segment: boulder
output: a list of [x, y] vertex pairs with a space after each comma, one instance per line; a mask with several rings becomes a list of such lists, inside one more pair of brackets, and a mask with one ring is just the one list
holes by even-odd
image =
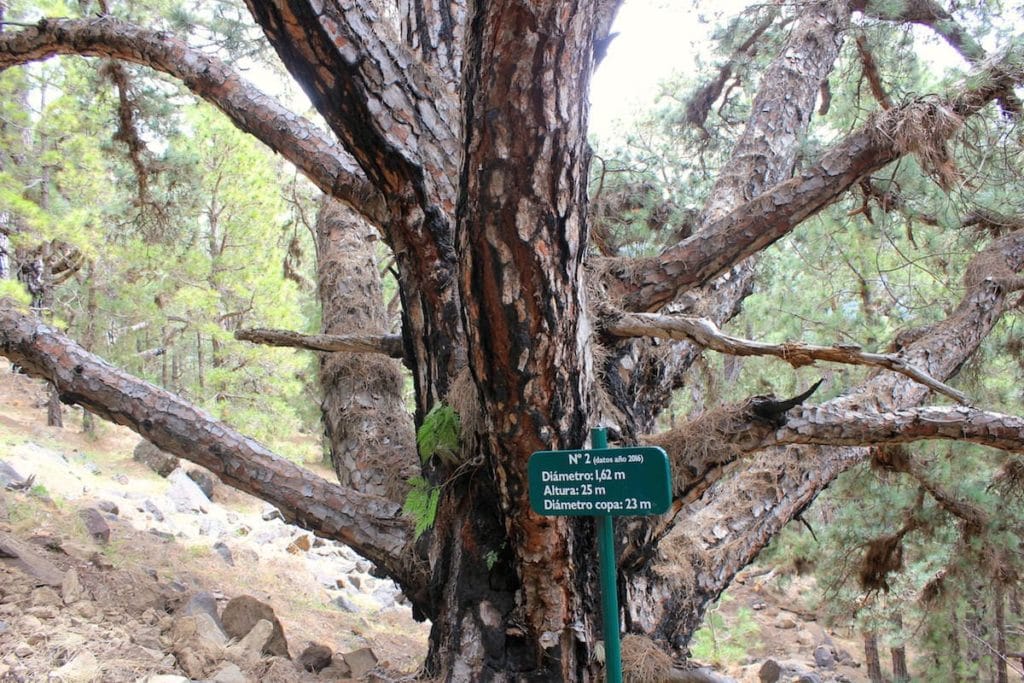
[[71, 568], [65, 573], [62, 585], [61, 593], [63, 601], [65, 605], [70, 605], [84, 599], [89, 599], [75, 569]]
[[247, 664], [258, 662], [272, 636], [274, 628], [270, 621], [261, 618], [246, 635], [236, 643], [228, 648], [228, 653], [234, 658]]
[[155, 446], [148, 441], [142, 440], [135, 448], [133, 454], [133, 459], [138, 462], [142, 463], [161, 476], [166, 477], [179, 466], [179, 459], [175, 456], [165, 452]]
[[269, 521], [276, 519], [284, 520], [283, 516], [279, 510], [275, 507], [270, 505], [265, 505], [261, 515], [262, 521]]
[[826, 645], [819, 645], [814, 650], [813, 654], [815, 663], [818, 668], [830, 669], [834, 667], [836, 660], [830, 647]]
[[290, 658], [287, 643], [281, 624], [271, 607], [251, 596], [239, 596], [228, 602], [223, 611], [221, 618], [228, 635], [233, 638], [244, 638], [260, 620], [266, 620], [273, 625], [272, 635], [263, 648], [264, 653]]
[[170, 631], [171, 649], [181, 669], [192, 679], [202, 679], [223, 659], [227, 638], [208, 613], [198, 613], [190, 616], [181, 616], [175, 619]]
[[223, 542], [219, 541], [212, 546], [214, 551], [218, 554], [227, 565], [234, 566], [234, 561], [231, 549]]
[[105, 544], [109, 542], [111, 530], [109, 526], [101, 513], [94, 508], [86, 508], [79, 511], [79, 516], [82, 520], [89, 536], [98, 543]]
[[184, 470], [177, 468], [166, 477], [171, 484], [167, 492], [167, 497], [174, 505], [176, 510], [183, 513], [208, 512], [210, 500]]
[[161, 522], [165, 521], [165, 517], [162, 511], [153, 500], [147, 498], [143, 503], [141, 510], [150, 514], [156, 522]]
[[62, 606], [63, 602], [61, 597], [54, 589], [48, 586], [44, 586], [33, 590], [31, 597], [31, 604], [33, 607], [46, 606]]
[[782, 670], [780, 666], [775, 660], [769, 659], [763, 663], [758, 673], [759, 679], [761, 683], [775, 683], [780, 680], [782, 674]]
[[119, 515], [119, 508], [114, 502], [107, 500], [101, 500], [96, 503], [96, 508], [104, 513], [109, 514], [115, 517]]
[[333, 651], [328, 646], [316, 643], [310, 643], [308, 647], [302, 652], [298, 659], [298, 663], [302, 668], [308, 672], [316, 673], [321, 671], [331, 665], [333, 658]]
[[217, 481], [216, 477], [206, 470], [195, 468], [191, 468], [187, 470], [187, 476], [194, 481], [208, 499], [212, 500]]
[[222, 625], [218, 612], [216, 599], [212, 593], [203, 591], [192, 594], [183, 606], [178, 609], [177, 615], [182, 617], [187, 616], [194, 616], [200, 614], [204, 614], [210, 617], [222, 635], [222, 640], [226, 642], [228, 640], [228, 636]]
[[10, 485], [13, 487], [18, 487], [24, 484], [27, 479], [21, 475], [12, 467], [4, 461], [0, 461], [0, 488], [4, 488]]
[[249, 683], [249, 679], [244, 674], [236, 664], [230, 663], [218, 670], [212, 679], [212, 683]]
[[362, 679], [377, 666], [378, 659], [371, 648], [362, 648], [341, 656], [351, 672], [351, 677], [355, 679]]
[[81, 650], [62, 666], [50, 672], [48, 680], [52, 681], [56, 680], [65, 683], [89, 683], [99, 677], [101, 667], [96, 657], [88, 650]]

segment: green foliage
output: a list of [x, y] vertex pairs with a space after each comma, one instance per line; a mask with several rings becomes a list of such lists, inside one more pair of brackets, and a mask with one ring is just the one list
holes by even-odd
[[486, 552], [484, 556], [485, 563], [489, 572], [497, 562], [499, 558], [500, 554], [497, 550], [491, 549]]
[[20, 304], [27, 306], [31, 304], [31, 296], [22, 284], [16, 280], [0, 279], [0, 299], [8, 298]]
[[410, 489], [406, 497], [403, 507], [403, 513], [415, 521], [414, 534], [416, 539], [433, 526], [436, 519], [437, 510], [441, 489], [433, 486], [427, 480], [418, 476], [409, 479]]
[[[761, 631], [753, 618], [753, 612], [748, 608], [739, 608], [732, 617], [726, 617], [719, 609], [720, 603], [707, 612], [703, 627], [694, 634], [690, 647], [693, 657], [699, 661], [710, 662], [718, 667], [741, 662], [747, 654], [749, 647], [757, 647], [756, 638]], [[727, 602], [733, 598], [723, 594], [722, 601]]]
[[437, 404], [427, 415], [417, 432], [417, 445], [421, 460], [424, 464], [432, 457], [436, 455], [449, 464], [457, 461], [460, 429], [460, 417], [449, 405]]

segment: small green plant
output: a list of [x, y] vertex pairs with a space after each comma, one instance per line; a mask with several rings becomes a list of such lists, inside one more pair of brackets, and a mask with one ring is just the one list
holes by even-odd
[[[753, 617], [753, 612], [748, 608], [740, 608], [732, 619], [727, 620], [716, 605], [707, 615], [704, 626], [694, 634], [691, 649], [694, 659], [709, 662], [716, 665], [724, 665], [741, 662], [750, 648], [759, 646], [754, 637], [761, 631]], [[724, 601], [730, 600], [729, 596], [723, 596]]]
[[440, 493], [440, 488], [432, 486], [425, 478], [417, 476], [409, 479], [411, 487], [406, 497], [403, 507], [403, 513], [413, 519], [415, 523], [414, 530], [414, 536], [417, 540], [425, 531], [432, 527], [435, 522]]
[[436, 455], [449, 464], [457, 462], [460, 427], [460, 417], [450, 406], [438, 403], [427, 415], [417, 432], [417, 445], [421, 460], [424, 464], [432, 457]]
[[493, 568], [496, 563], [498, 559], [499, 555], [498, 551], [492, 549], [487, 552], [484, 557], [486, 565], [489, 571]]
[[194, 559], [204, 559], [212, 556], [213, 553], [212, 549], [208, 546], [200, 544], [194, 544], [187, 547], [187, 552], [188, 556]]
[[36, 526], [37, 511], [35, 507], [26, 502], [10, 501], [7, 505], [7, 512], [8, 520], [12, 526], [17, 531], [21, 531]]
[[0, 279], [0, 299], [7, 298], [14, 300], [15, 302], [26, 306], [30, 305], [32, 298], [28, 291], [19, 281], [12, 279]]

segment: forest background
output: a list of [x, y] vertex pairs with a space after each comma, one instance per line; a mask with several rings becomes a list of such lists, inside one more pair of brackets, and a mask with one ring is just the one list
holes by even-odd
[[[298, 463], [326, 458], [318, 355], [239, 341], [235, 333], [248, 328], [280, 328], [314, 335], [324, 328], [318, 294], [316, 223], [322, 194], [296, 170], [174, 80], [142, 67], [106, 60], [58, 59], [3, 71], [0, 81], [0, 295], [17, 297], [100, 357], [176, 393]], [[881, 449], [875, 458], [844, 473], [768, 550], [773, 558], [818, 575], [822, 603], [837, 622], [856, 625], [866, 639], [897, 650], [909, 642], [921, 654], [915, 674], [929, 680], [1002, 679], [1024, 647], [1024, 608], [1018, 588], [1024, 466], [1011, 454], [961, 442], [923, 442]], [[954, 144], [917, 141], [912, 154], [872, 176], [762, 253], [754, 290], [726, 329], [737, 336], [766, 343], [803, 342], [891, 353], [955, 310], [966, 265], [986, 241], [1020, 227], [1023, 205], [1020, 112], [1012, 103], [958, 127]], [[749, 113], [755, 77], [786, 39], [787, 14], [771, 2], [733, 15], [703, 14], [698, 28], [714, 38], [715, 52], [699, 56], [697, 72], [677, 74], [662, 84], [658, 101], [614, 138], [595, 139], [590, 181], [590, 250], [604, 256], [651, 256], [687, 236]], [[819, 101], [820, 115], [795, 145], [797, 161], [818, 158], [832, 141], [863, 124], [873, 112], [912, 102], [931, 102], [983, 63], [992, 49], [1012, 56], [1024, 18], [1020, 3], [973, 2], [935, 9], [935, 18], [857, 27]], [[139, 24], [162, 27], [260, 76], [285, 72], [242, 4], [152, 2], [123, 3], [11, 2], [1, 6], [9, 23], [31, 24], [43, 16], [90, 16], [102, 9]], [[659, 421], [665, 429], [754, 395], [792, 396], [823, 378], [814, 401], [830, 400], [879, 370], [851, 365], [790, 366], [776, 359], [705, 353]], [[987, 410], [1020, 414], [1024, 352], [1015, 303], [950, 383]], [[374, 255], [389, 333], [401, 328], [393, 254], [378, 240]], [[406, 376], [406, 404], [413, 411], [413, 381]], [[103, 429], [87, 417], [81, 429]]]

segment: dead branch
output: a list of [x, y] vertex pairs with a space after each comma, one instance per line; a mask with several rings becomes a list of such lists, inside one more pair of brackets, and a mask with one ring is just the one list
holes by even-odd
[[868, 81], [872, 94], [879, 103], [882, 108], [887, 110], [893, 108], [893, 103], [882, 82], [878, 65], [873, 54], [868, 47], [865, 36], [857, 36], [856, 43], [864, 75]]
[[403, 347], [401, 335], [329, 335], [325, 334], [309, 335], [291, 331], [253, 328], [239, 330], [234, 333], [236, 339], [264, 345], [298, 348], [315, 351], [380, 354], [399, 359], [403, 358]]
[[686, 107], [685, 122], [703, 130], [707, 118], [714, 102], [718, 99], [739, 63], [755, 56], [757, 52], [757, 44], [761, 37], [772, 25], [778, 17], [778, 10], [772, 8], [754, 28], [750, 36], [739, 45], [727, 61], [720, 68], [715, 77], [698, 88], [688, 99]]
[[926, 373], [914, 367], [897, 354], [881, 354], [865, 352], [851, 345], [822, 346], [799, 343], [772, 344], [739, 338], [723, 333], [712, 320], [687, 316], [673, 316], [649, 313], [622, 313], [608, 322], [603, 329], [608, 333], [620, 337], [653, 337], [691, 341], [721, 353], [740, 356], [773, 356], [783, 359], [795, 368], [813, 364], [818, 361], [878, 367], [902, 374], [962, 404], [970, 404], [969, 399], [961, 392], [931, 377]]

